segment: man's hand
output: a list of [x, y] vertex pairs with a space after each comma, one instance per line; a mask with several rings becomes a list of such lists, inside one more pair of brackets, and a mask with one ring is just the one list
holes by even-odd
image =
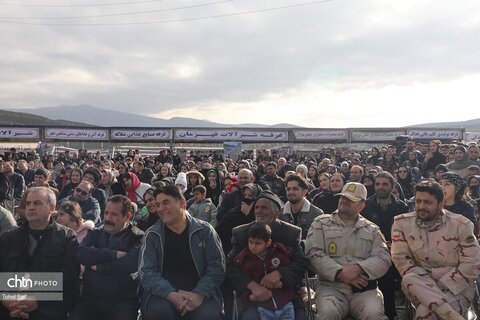
[[183, 295], [180, 293], [175, 291], [171, 291], [167, 296], [167, 300], [172, 303], [175, 307], [175, 308], [181, 312], [181, 308], [184, 304], [185, 303], [185, 299]]
[[361, 289], [366, 288], [368, 284], [368, 280], [363, 276], [359, 276], [359, 277], [355, 279], [350, 282], [350, 285], [356, 287], [357, 289]]
[[356, 264], [352, 265], [344, 266], [342, 270], [339, 273], [336, 278], [339, 281], [347, 284], [351, 284], [352, 281], [360, 277], [364, 272], [362, 268], [359, 265]]
[[183, 296], [185, 300], [184, 303], [183, 310], [181, 310], [182, 315], [188, 312], [192, 311], [196, 309], [202, 305], [205, 297], [204, 296], [200, 294], [195, 292], [191, 292], [180, 290], [179, 293]]
[[116, 258], [118, 259], [127, 255], [127, 252], [121, 251], [116, 251]]
[[2, 303], [5, 307], [11, 311], [10, 316], [14, 318], [22, 318], [26, 319], [29, 318], [29, 313], [30, 313], [38, 308], [38, 305], [36, 300], [24, 300], [22, 301], [2, 301]]
[[272, 289], [279, 288], [283, 287], [283, 284], [281, 282], [281, 274], [276, 270], [268, 274], [263, 277], [260, 283], [260, 285], [266, 288]]
[[91, 267], [90, 265], [90, 269], [93, 271], [97, 271], [97, 266], [96, 265], [92, 265]]
[[264, 287], [253, 281], [247, 285], [247, 288], [252, 292], [249, 297], [252, 302], [264, 302], [271, 298], [272, 296], [272, 291]]

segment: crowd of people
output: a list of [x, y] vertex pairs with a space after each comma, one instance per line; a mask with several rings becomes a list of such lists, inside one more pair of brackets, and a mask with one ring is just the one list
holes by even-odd
[[463, 319], [473, 298], [475, 280], [480, 272], [480, 252], [477, 240], [480, 197], [480, 149], [476, 143], [465, 145], [457, 141], [447, 144], [435, 139], [421, 145], [409, 137], [403, 146], [386, 145], [365, 150], [341, 151], [335, 148], [324, 148], [318, 152], [283, 154], [259, 152], [256, 157], [246, 151], [235, 161], [215, 152], [204, 154], [192, 152], [184, 159], [164, 149], [156, 156], [143, 156], [136, 150], [112, 156], [82, 150], [41, 157], [34, 152], [6, 152], [0, 162], [0, 272], [64, 272], [64, 301], [4, 300], [0, 306], [0, 319], [136, 319], [140, 313], [143, 319], [232, 319], [235, 309], [240, 319], [306, 319], [306, 296], [302, 281], [307, 270], [318, 278], [315, 300], [316, 319], [341, 319], [349, 315], [359, 319], [396, 319], [395, 292], [401, 285], [406, 295], [417, 307], [417, 316], [426, 319]]

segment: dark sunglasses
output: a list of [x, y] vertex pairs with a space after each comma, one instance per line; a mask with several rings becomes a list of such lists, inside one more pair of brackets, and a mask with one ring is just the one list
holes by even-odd
[[75, 190], [77, 193], [80, 193], [84, 196], [90, 195], [88, 194], [90, 193], [83, 190], [78, 187], [76, 187]]

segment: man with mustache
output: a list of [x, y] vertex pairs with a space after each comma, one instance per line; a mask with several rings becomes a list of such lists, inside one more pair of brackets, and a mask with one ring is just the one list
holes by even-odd
[[132, 203], [128, 198], [122, 195], [113, 195], [106, 204], [103, 227], [94, 230], [90, 230], [78, 249], [76, 257], [79, 262], [86, 267], [82, 278], [83, 286], [82, 295], [70, 314], [70, 320], [99, 319], [125, 320], [136, 319], [139, 307], [137, 292], [139, 281], [131, 276], [137, 272], [137, 259], [142, 237], [144, 233], [130, 222], [133, 215]]
[[474, 282], [480, 274], [480, 251], [478, 242], [473, 233], [473, 222], [461, 215], [452, 213], [444, 209], [444, 193], [440, 184], [432, 180], [418, 182], [416, 187], [415, 200], [415, 211], [397, 216], [392, 227], [392, 260], [403, 278], [402, 283], [403, 290], [412, 303], [416, 304], [416, 319], [437, 319], [460, 320], [465, 318], [475, 292]]

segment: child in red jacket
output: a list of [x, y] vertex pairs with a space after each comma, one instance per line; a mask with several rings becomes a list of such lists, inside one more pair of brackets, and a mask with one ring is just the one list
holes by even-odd
[[[235, 258], [235, 263], [256, 282], [260, 284], [263, 277], [281, 267], [289, 264], [292, 254], [292, 250], [280, 243], [272, 242], [271, 237], [271, 230], [269, 226], [263, 223], [254, 223], [249, 230], [248, 247], [241, 251]], [[272, 289], [272, 298], [258, 305], [257, 309], [261, 320], [292, 320], [296, 318], [292, 301], [294, 297], [294, 289], [285, 287], [285, 283], [282, 288]], [[250, 300], [250, 292], [243, 298]]]

